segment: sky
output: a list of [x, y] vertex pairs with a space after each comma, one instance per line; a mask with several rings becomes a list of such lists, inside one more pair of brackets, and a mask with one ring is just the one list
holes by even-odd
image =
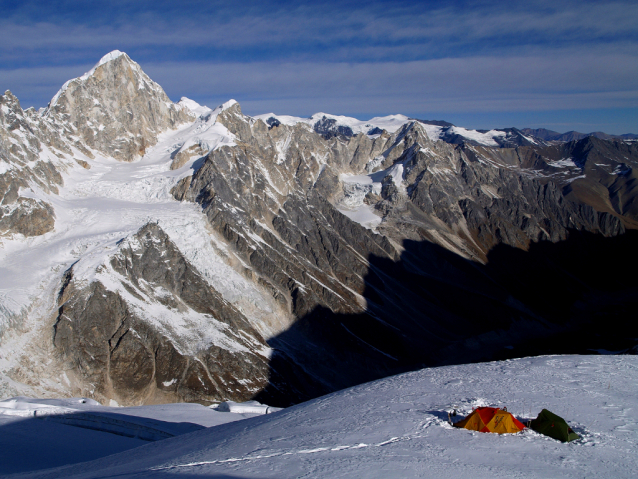
[[126, 52], [176, 102], [183, 95], [212, 108], [234, 97], [247, 115], [273, 112], [306, 117], [320, 111], [365, 119], [399, 113], [415, 118], [445, 120], [464, 127], [485, 129], [511, 127], [545, 128], [557, 131], [604, 131], [611, 134], [638, 133], [638, 1], [539, 0], [498, 2], [488, 1], [286, 1], [145, 1], [0, 0], [0, 90], [11, 90], [24, 106], [44, 107], [66, 80], [83, 75], [105, 54], [116, 49]]

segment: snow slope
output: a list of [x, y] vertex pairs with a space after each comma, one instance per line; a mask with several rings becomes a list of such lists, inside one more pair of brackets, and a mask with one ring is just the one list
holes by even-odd
[[[269, 415], [223, 425], [160, 441], [90, 462], [28, 475], [41, 478], [62, 477], [86, 478], [99, 477], [240, 477], [244, 478], [333, 477], [400, 478], [423, 477], [475, 477], [482, 478], [515, 477], [634, 477], [638, 466], [638, 358], [634, 356], [547, 356], [506, 361], [425, 369], [384, 379], [345, 390]], [[564, 417], [582, 439], [565, 444], [528, 430], [514, 435], [487, 434], [452, 428], [447, 422], [447, 411], [456, 408], [464, 415], [481, 405], [505, 406], [523, 422], [535, 417], [544, 407]]]
[[56, 399], [35, 399], [19, 397], [0, 401], [0, 474], [24, 472], [91, 460], [144, 445], [151, 441], [159, 440], [230, 422], [258, 416], [265, 412], [222, 413], [198, 404], [172, 404], [132, 407], [105, 407], [90, 399], [84, 398]]
[[[402, 162], [398, 162], [386, 169], [365, 175], [351, 175], [341, 174], [340, 179], [344, 185], [343, 189], [344, 197], [336, 206], [339, 211], [354, 221], [369, 229], [374, 230], [381, 223], [382, 218], [374, 213], [374, 208], [363, 201], [368, 193], [381, 194], [383, 179], [390, 175], [393, 182], [399, 190], [407, 194], [403, 180], [404, 168], [404, 163], [408, 160], [403, 160]], [[376, 159], [370, 161], [370, 163], [375, 163]]]

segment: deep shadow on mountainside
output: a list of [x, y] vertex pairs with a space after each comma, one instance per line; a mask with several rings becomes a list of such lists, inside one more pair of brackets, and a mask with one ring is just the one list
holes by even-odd
[[485, 265], [466, 260], [434, 243], [407, 241], [399, 262], [372, 256], [364, 294], [369, 306], [363, 314], [336, 314], [321, 305], [300, 319], [287, 330], [268, 342], [276, 350], [271, 360], [269, 385], [254, 398], [272, 405], [287, 406], [340, 389], [401, 372], [426, 367], [506, 359], [545, 354], [595, 354], [600, 350], [635, 353], [638, 342], [638, 278], [634, 273], [638, 264], [635, 248], [638, 243], [638, 230], [629, 230], [620, 236], [610, 237], [570, 229], [567, 240], [555, 243], [544, 241], [531, 244], [527, 252], [501, 243], [491, 250]]

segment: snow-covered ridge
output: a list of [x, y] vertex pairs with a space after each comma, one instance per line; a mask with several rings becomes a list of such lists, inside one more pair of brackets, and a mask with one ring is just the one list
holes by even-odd
[[[109, 266], [122, 253], [121, 245], [132, 247], [130, 239], [145, 223], [158, 223], [185, 257], [225, 301], [233, 305], [265, 339], [279, 334], [293, 318], [249, 275], [257, 266], [238, 254], [219, 227], [201, 213], [203, 204], [189, 203], [203, 187], [197, 181], [240, 179], [239, 186], [205, 212], [209, 219], [219, 211], [230, 213], [224, 224], [244, 238], [251, 249], [268, 248], [269, 214], [244, 229], [242, 220], [258, 211], [252, 203], [244, 210], [235, 207], [234, 199], [252, 193], [258, 205], [265, 198], [272, 213], [278, 212], [277, 203], [291, 192], [286, 174], [295, 170], [280, 165], [294, 158], [295, 135], [320, 154], [300, 155], [311, 167], [301, 180], [308, 185], [317, 184], [320, 172], [327, 172], [330, 198], [345, 215], [373, 230], [382, 219], [376, 213], [382, 211], [388, 221], [378, 230], [387, 235], [407, 198], [406, 187], [414, 185], [420, 170], [427, 183], [442, 185], [462, 175], [441, 161], [453, 149], [444, 142], [455, 136], [494, 146], [509, 133], [500, 131], [478, 132], [438, 122], [442, 127], [396, 115], [363, 121], [348, 117], [318, 113], [309, 118], [279, 117], [299, 128], [275, 128], [275, 118], [267, 115], [272, 132], [241, 115], [234, 99], [212, 109], [184, 97], [176, 107], [161, 91], [149, 91], [148, 77], [120, 51], [105, 56], [91, 71], [76, 80], [90, 83], [71, 85], [49, 118], [42, 119], [33, 112], [23, 114], [25, 127], [51, 128], [49, 136], [57, 145], [42, 136], [42, 149], [34, 147], [28, 163], [33, 167], [50, 159], [60, 172], [59, 191], [21, 188], [21, 198], [33, 200], [21, 209], [33, 216], [37, 200], [55, 210], [55, 226], [35, 237], [3, 236], [4, 250], [0, 252], [0, 314], [12, 327], [17, 322], [12, 318], [26, 310], [35, 322], [54, 317], [63, 273], [74, 263], [73, 281], [100, 281], [107, 291], [117, 292], [142, 321], [174, 342], [180, 355], [193, 355], [210, 344], [233, 353], [246, 353], [248, 348], [229, 337], [225, 325], [214, 322], [215, 313], [197, 314], [194, 309], [180, 309], [163, 305], [171, 299], [164, 285], [137, 285], [143, 294], [134, 294], [125, 286], [126, 276]], [[239, 153], [225, 149], [239, 143], [223, 122], [248, 146], [251, 136], [244, 128], [234, 129], [238, 121], [255, 127], [252, 138], [266, 141], [274, 156], [256, 154], [235, 163], [257, 172], [248, 183], [233, 166], [222, 168], [221, 158]], [[171, 110], [171, 120], [148, 130], [143, 142], [133, 145], [130, 155], [117, 157], [121, 142], [140, 137], [126, 115], [136, 116], [143, 110], [138, 103], [155, 108], [145, 118], [156, 118], [157, 111]], [[364, 299], [346, 287], [340, 290], [327, 280], [307, 275], [311, 279], [295, 278], [301, 292], [312, 291], [304, 281], [318, 283], [326, 292], [320, 301], [331, 295], [351, 304]], [[5, 395], [16, 386], [1, 375], [16, 365], [3, 352], [0, 362], [0, 391]], [[58, 369], [51, 366], [50, 383], [63, 392], [66, 384]], [[509, 192], [481, 183], [482, 192], [493, 198], [505, 197]], [[109, 133], [102, 143], [90, 143], [92, 135], [81, 138], [75, 132], [102, 132]], [[363, 144], [374, 148], [362, 153], [355, 163], [348, 163], [350, 151]], [[1, 106], [0, 115], [22, 111], [12, 98]], [[30, 352], [14, 341], [5, 347], [27, 357]], [[32, 144], [25, 135], [19, 136], [13, 130], [11, 141], [15, 144]], [[83, 115], [86, 129], [65, 116]], [[40, 381], [34, 368], [24, 367], [28, 378]], [[328, 139], [335, 131], [339, 141], [326, 142], [311, 129]], [[329, 148], [342, 149], [335, 161], [328, 153]], [[352, 141], [342, 139], [357, 131], [363, 135]], [[493, 149], [469, 146], [488, 156]], [[115, 110], [114, 128], [109, 132], [109, 116]], [[515, 168], [494, 161], [489, 168]], [[157, 384], [175, 385], [176, 375]], [[267, 185], [262, 196], [250, 188]], [[131, 82], [121, 89], [122, 72]], [[357, 227], [356, 236], [367, 237], [369, 233]], [[280, 239], [274, 238], [294, 254], [294, 248]], [[101, 111], [106, 114], [87, 117], [86, 112]], [[393, 135], [380, 135], [379, 129], [394, 131]], [[217, 148], [225, 148], [217, 155], [206, 156]], [[230, 109], [221, 123], [217, 115]], [[192, 186], [188, 177], [199, 171]], [[219, 197], [222, 187], [209, 192]], [[8, 394], [31, 394], [28, 389]], [[388, 206], [398, 213], [393, 219]], [[66, 137], [55, 136], [64, 129]], [[175, 202], [173, 194], [185, 202]], [[395, 360], [379, 348], [375, 350]], [[441, 141], [435, 144], [425, 136]]]
[[[478, 131], [452, 125], [443, 126], [413, 119], [401, 114], [390, 115], [382, 117], [375, 117], [365, 121], [350, 117], [319, 112], [308, 118], [304, 118], [286, 115], [277, 115], [273, 113], [262, 114], [254, 117], [270, 124], [277, 122], [290, 126], [300, 123], [309, 125], [320, 133], [323, 128], [329, 127], [345, 129], [349, 134], [356, 135], [362, 133], [374, 137], [384, 130], [390, 133], [394, 133], [407, 124], [418, 121], [421, 127], [426, 131], [429, 138], [434, 141], [442, 141], [458, 143], [460, 139], [479, 145], [498, 148], [508, 138], [508, 132], [503, 130]], [[519, 134], [531, 144], [538, 144], [534, 138]]]
[[116, 59], [123, 55], [127, 55], [119, 50], [114, 50], [103, 56], [93, 68], [84, 74], [80, 78], [81, 80], [85, 80], [94, 73], [97, 68], [102, 65], [106, 63]]
[[211, 111], [212, 111], [209, 107], [200, 105], [200, 104], [186, 97], [182, 97], [177, 105], [187, 109], [198, 117], [206, 114]]
[[495, 130], [491, 130], [487, 132], [483, 133], [476, 130], [470, 130], [460, 127], [452, 126], [449, 130], [450, 134], [458, 135], [468, 139], [473, 140], [482, 145], [489, 146], [497, 147], [500, 145], [495, 141], [495, 137], [505, 137], [506, 133], [502, 131]]
[[304, 123], [313, 127], [319, 122], [324, 119], [336, 121], [336, 126], [342, 126], [349, 127], [355, 135], [360, 133], [371, 134], [377, 128], [393, 133], [403, 126], [411, 121], [407, 116], [401, 115], [391, 115], [383, 117], [375, 117], [366, 121], [356, 119], [356, 118], [319, 112], [314, 114], [309, 118], [304, 118], [286, 115], [278, 115], [270, 113], [254, 116], [254, 118], [267, 122], [270, 118], [274, 118], [282, 124], [293, 126], [298, 123]]
[[[146, 223], [158, 222], [184, 256], [224, 299], [246, 314], [265, 338], [273, 334], [274, 302], [230, 266], [224, 256], [219, 255], [225, 246], [215, 239], [199, 206], [188, 202], [178, 202], [171, 195], [171, 188], [181, 179], [192, 174], [194, 161], [216, 148], [234, 145], [234, 136], [217, 119], [217, 114], [237, 103], [232, 99], [214, 110], [191, 101], [184, 101], [181, 105], [201, 113], [194, 121], [160, 134], [154, 147], [149, 148], [143, 157], [128, 164], [94, 151], [93, 158], [73, 148], [61, 160], [45, 146], [38, 154], [41, 160], [63, 165], [60, 172], [64, 182], [59, 191], [48, 193], [34, 186], [31, 190], [22, 189], [21, 194], [49, 204], [55, 212], [55, 229], [47, 234], [31, 238], [14, 235], [2, 238], [0, 253], [0, 333], [5, 332], [21, 317], [28, 314], [33, 334], [38, 330], [35, 326], [42, 316], [49, 314], [61, 276], [73, 263], [77, 281], [103, 280], [112, 290], [127, 294], [120, 280], [107, 266], [111, 255], [118, 254], [120, 241], [133, 235]], [[127, 296], [138, 308], [141, 317], [158, 322], [160, 329], [166, 326], [183, 352], [190, 352], [211, 343], [234, 350], [239, 347], [226, 336], [224, 325], [192, 311], [181, 314], [161, 306], [157, 301], [137, 302]], [[32, 389], [9, 380], [5, 374], [25, 352], [22, 342], [28, 340], [15, 337], [15, 345], [11, 334], [2, 338], [2, 354], [0, 358], [0, 394], [34, 394]], [[173, 164], [175, 155], [195, 144], [199, 147], [192, 156], [186, 156], [180, 165]], [[51, 381], [54, 389], [64, 390], [66, 382], [58, 373]], [[80, 167], [77, 162], [82, 162], [90, 168]]]

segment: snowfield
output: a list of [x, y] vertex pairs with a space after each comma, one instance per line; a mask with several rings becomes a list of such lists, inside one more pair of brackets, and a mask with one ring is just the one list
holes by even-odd
[[[545, 478], [568, 477], [635, 477], [638, 466], [638, 358], [634, 356], [547, 356], [504, 361], [425, 369], [387, 378], [338, 392], [274, 413], [198, 430], [137, 447], [129, 442], [125, 452], [57, 469], [35, 471], [17, 477], [55, 478], [159, 477], [314, 478], [351, 477], [382, 478], [441, 477], [541, 477]], [[25, 471], [52, 447], [62, 448], [72, 457], [73, 436], [85, 434], [87, 430], [35, 418], [1, 416], [0, 470]], [[447, 412], [455, 407], [463, 415], [480, 405], [505, 407], [525, 423], [545, 408], [565, 418], [582, 439], [564, 444], [527, 429], [517, 434], [497, 435], [452, 428], [447, 422]], [[155, 408], [154, 420], [205, 424], [202, 414], [227, 415], [194, 405], [180, 405], [193, 410], [192, 414], [170, 415], [172, 405], [135, 408], [101, 408], [117, 412], [148, 417], [148, 409]], [[48, 427], [32, 431], [33, 437], [8, 435], [13, 429], [40, 422]], [[21, 448], [10, 448], [17, 440]], [[134, 440], [111, 435], [119, 440]], [[111, 453], [105, 446], [104, 455]]]
[[[107, 264], [111, 256], [117, 252], [123, 239], [129, 237], [150, 221], [158, 223], [186, 258], [220, 294], [252, 320], [254, 326], [265, 338], [274, 335], [282, 328], [282, 320], [272, 298], [256, 288], [228, 264], [229, 253], [212, 231], [198, 204], [175, 201], [169, 190], [182, 178], [191, 175], [198, 167], [198, 159], [209, 151], [221, 147], [234, 145], [234, 136], [216, 120], [219, 113], [237, 103], [231, 100], [213, 110], [184, 97], [179, 104], [199, 116], [193, 122], [160, 134], [156, 145], [141, 158], [128, 164], [95, 152], [93, 160], [75, 149], [73, 158], [64, 159], [74, 164], [73, 159], [85, 161], [91, 169], [76, 166], [61, 168], [64, 183], [58, 194], [49, 194], [37, 189], [21, 191], [22, 196], [35, 198], [51, 204], [55, 212], [55, 229], [41, 236], [26, 238], [18, 234], [0, 239], [0, 335], [2, 350], [0, 357], [0, 398], [21, 395], [42, 395], [51, 390], [64, 391], [69, 382], [56, 371], [40, 374], [38, 381], [15, 382], [6, 373], [24, 362], [24, 357], [42, 356], [41, 364], [49, 364], [47, 346], [39, 345], [36, 352], [31, 344], [50, 335], [49, 331], [42, 333], [42, 328], [50, 327], [62, 273], [74, 264], [74, 277], [88, 283], [97, 279], [112, 286], [120, 284], [117, 275], [97, 274], [100, 265]], [[189, 335], [176, 336], [175, 341], [198, 347], [201, 342], [211, 344], [210, 338], [219, 336], [218, 328], [204, 315], [193, 313], [187, 319], [187, 328], [197, 335], [196, 341]], [[189, 158], [178, 169], [170, 169], [177, 152], [186, 150], [193, 145], [200, 145], [201, 152]], [[155, 303], [153, 314], [172, 320], [171, 311]], [[57, 164], [61, 161], [45, 148], [39, 156]]]

